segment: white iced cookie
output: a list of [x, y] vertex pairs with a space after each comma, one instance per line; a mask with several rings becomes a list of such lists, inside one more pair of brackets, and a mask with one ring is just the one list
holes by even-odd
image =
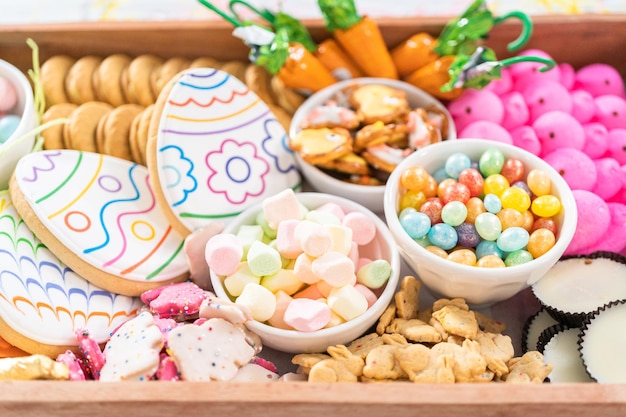
[[255, 354], [255, 350], [248, 344], [242, 331], [234, 325], [223, 319], [217, 318], [212, 318], [200, 325], [188, 324], [176, 328], [168, 333], [168, 349], [175, 362], [183, 380], [192, 381], [207, 381], [214, 380], [225, 381], [233, 379], [237, 374], [240, 367], [249, 362]]
[[271, 371], [262, 366], [255, 363], [248, 363], [240, 368], [235, 376], [232, 380], [235, 381], [256, 382], [260, 382], [277, 381], [280, 376], [276, 373]]
[[143, 312], [135, 318], [123, 324], [112, 336], [106, 345], [104, 351], [106, 362], [101, 370], [100, 381], [149, 380], [157, 371], [160, 360], [159, 354], [163, 346], [164, 342], [161, 330], [155, 323], [152, 315], [148, 312]]

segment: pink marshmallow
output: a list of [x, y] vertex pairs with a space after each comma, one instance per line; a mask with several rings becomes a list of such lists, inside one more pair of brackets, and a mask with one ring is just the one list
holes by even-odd
[[541, 143], [534, 130], [531, 126], [524, 125], [512, 130], [510, 133], [513, 140], [513, 144], [518, 147], [523, 149], [535, 155], [539, 155], [541, 152]]
[[303, 252], [295, 236], [295, 230], [300, 221], [295, 219], [288, 219], [279, 223], [277, 230], [276, 241], [276, 248], [283, 257], [289, 259], [294, 259]]
[[594, 116], [592, 120], [597, 121], [606, 126], [609, 130], [618, 128], [622, 129], [626, 129], [626, 99], [615, 95], [603, 95], [595, 98], [595, 108], [596, 108]]
[[368, 305], [368, 309], [369, 308], [378, 300], [378, 298], [374, 292], [363, 284], [357, 283], [354, 287], [364, 296], [367, 301]]
[[581, 249], [580, 252], [586, 254], [598, 251], [607, 251], [619, 253], [626, 247], [626, 204], [608, 202], [607, 205], [609, 209], [611, 220], [607, 231], [597, 243], [588, 247]]
[[544, 156], [544, 160], [558, 172], [568, 184], [572, 190], [582, 190], [591, 191], [595, 186], [597, 179], [597, 171], [593, 160], [581, 151], [573, 148], [559, 148]]
[[302, 219], [303, 214], [301, 205], [292, 189], [288, 188], [280, 192], [263, 200], [263, 210], [264, 216], [270, 228], [276, 229], [279, 223], [288, 219], [294, 219], [298, 220]]
[[331, 311], [328, 305], [324, 303], [306, 298], [293, 299], [288, 305], [284, 314], [284, 321], [296, 330], [308, 332], [322, 329], [327, 325], [331, 318]]
[[624, 172], [622, 172], [620, 165], [614, 158], [601, 158], [594, 161], [598, 175], [596, 183], [592, 191], [597, 195], [606, 201], [613, 197], [622, 187], [624, 179]]
[[622, 165], [626, 165], [626, 129], [621, 129], [613, 129], [608, 132], [608, 136], [607, 141], [608, 144], [607, 155], [615, 159]]
[[520, 92], [514, 91], [502, 96], [501, 98], [504, 109], [504, 115], [501, 124], [501, 126], [510, 131], [521, 126], [526, 124], [529, 121], [530, 117], [529, 109], [523, 96]]
[[590, 123], [583, 124], [583, 128], [585, 135], [585, 142], [583, 148], [582, 147], [583, 152], [593, 159], [600, 158], [607, 152], [609, 143], [608, 144], [609, 136], [608, 131], [604, 125], [596, 122], [592, 122]]
[[578, 216], [577, 226], [572, 240], [565, 251], [564, 255], [580, 254], [583, 250], [596, 244], [608, 231], [611, 220], [611, 214], [607, 203], [598, 196], [590, 191], [582, 190], [573, 190], [573, 194], [576, 204]]
[[513, 80], [510, 72], [508, 67], [502, 68], [501, 77], [492, 81], [484, 88], [493, 92], [499, 96], [501, 96], [512, 91], [513, 85]]
[[521, 92], [528, 107], [530, 116], [531, 123], [541, 115], [551, 111], [561, 111], [566, 113], [570, 113], [573, 105], [570, 93], [558, 80], [542, 79], [534, 82], [526, 86]]
[[576, 89], [570, 93], [572, 101], [572, 106], [571, 115], [581, 123], [586, 123], [590, 121], [593, 117], [595, 113], [595, 102], [593, 97], [588, 91], [580, 89]]
[[573, 86], [574, 87], [576, 75], [576, 71], [572, 65], [568, 63], [561, 63], [557, 64], [558, 68], [559, 66], [560, 76], [559, 82], [568, 90], [572, 90]]
[[466, 138], [479, 138], [491, 140], [508, 144], [513, 144], [513, 140], [509, 132], [504, 128], [498, 124], [490, 121], [480, 120], [471, 123], [462, 130], [459, 135], [459, 139]]
[[327, 297], [321, 293], [317, 284], [313, 284], [309, 286], [293, 295], [293, 298], [307, 298], [315, 300], [321, 299]]
[[568, 113], [561, 111], [552, 111], [542, 114], [531, 124], [542, 145], [542, 154], [545, 155], [559, 148], [572, 148], [580, 150], [584, 145], [585, 135], [581, 124], [572, 116]]
[[316, 209], [317, 211], [326, 212], [330, 213], [336, 216], [340, 221], [344, 218], [345, 214], [344, 210], [338, 204], [330, 202], [326, 203], [325, 203], [317, 208]]
[[350, 258], [337, 252], [332, 251], [324, 254], [313, 261], [311, 266], [312, 272], [324, 281], [334, 287], [340, 287], [346, 285], [353, 285], [356, 281], [355, 265]]
[[498, 95], [491, 91], [485, 90], [466, 89], [459, 98], [451, 102], [448, 106], [448, 111], [455, 121], [455, 125], [458, 131], [462, 131], [465, 127], [474, 122], [483, 120], [492, 122], [496, 124], [500, 124], [504, 116], [504, 107]]
[[351, 259], [355, 266], [355, 270], [358, 265], [359, 259], [360, 259], [359, 250], [359, 246], [356, 242], [352, 241], [351, 249], [348, 255], [349, 258]]
[[275, 293], [276, 299], [276, 307], [274, 315], [267, 321], [271, 326], [282, 329], [292, 329], [293, 327], [286, 323], [284, 319], [284, 314], [288, 306], [292, 302], [293, 298], [283, 291], [278, 291]]
[[376, 225], [372, 219], [364, 213], [358, 212], [347, 213], [342, 222], [342, 225], [351, 229], [353, 232], [352, 240], [359, 245], [366, 245], [374, 239], [376, 235]]
[[607, 94], [624, 95], [624, 82], [620, 73], [612, 66], [602, 63], [594, 63], [581, 67], [576, 73], [576, 87], [584, 89], [588, 91], [595, 97]]
[[296, 225], [294, 232], [294, 237], [304, 253], [310, 256], [318, 257], [329, 251], [333, 246], [332, 236], [328, 230], [324, 228], [318, 223], [306, 220], [303, 220]]
[[210, 273], [205, 254], [206, 246], [209, 239], [223, 230], [223, 224], [215, 222], [211, 222], [206, 226], [194, 231], [185, 238], [183, 249], [189, 268], [190, 277], [192, 281], [200, 287], [204, 289], [210, 288]]
[[210, 238], [207, 242], [205, 250], [205, 258], [209, 268], [219, 275], [229, 275], [235, 272], [244, 254], [244, 248], [242, 243], [238, 237], [232, 234], [222, 233], [224, 234], [218, 234]]

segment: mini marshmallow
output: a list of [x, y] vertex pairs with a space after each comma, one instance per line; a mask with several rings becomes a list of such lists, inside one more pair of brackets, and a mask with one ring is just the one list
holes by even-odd
[[270, 275], [276, 273], [282, 266], [282, 260], [279, 252], [270, 246], [260, 241], [256, 241], [251, 244], [247, 256], [248, 267], [253, 274], [260, 276]]
[[[307, 298], [317, 300], [326, 297], [320, 291], [317, 284], [313, 284], [294, 294], [292, 298]], [[329, 288], [328, 292], [331, 290]]]
[[318, 257], [332, 249], [333, 244], [332, 237], [328, 230], [324, 229], [320, 224], [307, 220], [302, 220], [296, 227], [293, 235], [305, 254], [311, 256]]
[[303, 287], [303, 282], [299, 280], [294, 271], [289, 269], [281, 269], [271, 275], [267, 275], [261, 278], [260, 284], [274, 293], [280, 290], [285, 292], [290, 295], [295, 293]]
[[317, 290], [321, 293], [323, 297], [328, 297], [330, 293], [335, 287], [323, 280], [321, 280], [316, 283]]
[[378, 298], [374, 292], [363, 284], [357, 283], [354, 287], [362, 294], [363, 294], [366, 299], [368, 303], [368, 308], [369, 308], [376, 302]]
[[235, 296], [239, 296], [243, 290], [245, 286], [251, 283], [258, 284], [260, 283], [260, 277], [256, 275], [250, 270], [247, 262], [241, 262], [238, 266], [234, 273], [227, 276], [224, 280], [224, 286], [230, 295]]
[[346, 285], [339, 288], [334, 288], [330, 293], [327, 299], [327, 303], [332, 310], [347, 321], [354, 319], [364, 313], [368, 307], [368, 301], [362, 293], [352, 285]]
[[388, 261], [382, 259], [378, 259], [366, 264], [357, 271], [357, 282], [362, 284], [371, 289], [377, 289], [382, 287], [387, 282], [391, 275], [391, 266]]
[[299, 280], [306, 284], [313, 284], [319, 281], [320, 277], [315, 274], [312, 270], [312, 263], [314, 259], [306, 254], [307, 253], [303, 253], [297, 257], [293, 265], [294, 274], [295, 273]]
[[346, 214], [342, 222], [343, 225], [353, 230], [353, 240], [360, 245], [365, 245], [371, 242], [376, 235], [376, 225], [372, 219], [364, 213], [358, 212], [351, 212]]
[[205, 249], [205, 258], [209, 268], [219, 275], [230, 275], [236, 270], [243, 257], [244, 249], [242, 243], [238, 237], [232, 234], [222, 233], [213, 236], [207, 241]]
[[[328, 328], [336, 326], [346, 322], [346, 320], [345, 320], [331, 309], [331, 317], [325, 328]], [[326, 299], [322, 300], [318, 300], [318, 301], [327, 303]]]
[[325, 224], [323, 227], [328, 230], [332, 237], [333, 245], [332, 250], [343, 254], [347, 256], [349, 255], [352, 249], [353, 238], [353, 231], [349, 228], [341, 225], [329, 224]]
[[275, 313], [277, 302], [275, 295], [271, 291], [259, 284], [249, 283], [251, 284], [246, 285], [241, 293], [234, 303], [245, 306], [249, 309], [254, 319], [258, 321], [263, 322], [271, 318]]
[[295, 237], [295, 230], [300, 221], [293, 219], [289, 219], [281, 222], [278, 226], [276, 240], [276, 248], [283, 257], [290, 259], [296, 259], [303, 251]]
[[300, 298], [291, 300], [284, 313], [284, 321], [296, 330], [305, 332], [314, 331], [324, 328], [331, 319], [331, 312], [329, 306], [325, 303], [305, 298]]
[[330, 224], [341, 225], [341, 220], [337, 216], [330, 212], [324, 211], [314, 210], [310, 210], [304, 217], [305, 220], [313, 221], [313, 222], [325, 225]]
[[351, 249], [348, 255], [348, 257], [352, 260], [355, 265], [355, 271], [357, 268], [357, 266], [359, 262], [360, 257], [359, 246], [356, 242], [352, 241], [351, 245]]
[[354, 263], [352, 262], [350, 258], [338, 252], [331, 251], [324, 254], [313, 261], [311, 266], [313, 273], [320, 277], [324, 281], [334, 287], [340, 287], [346, 285], [353, 285], [356, 280]]
[[273, 229], [277, 229], [279, 223], [284, 220], [291, 219], [299, 220], [303, 218], [303, 213], [301, 207], [301, 205], [292, 189], [288, 188], [280, 192], [263, 200], [263, 214], [268, 225]]
[[271, 326], [282, 329], [291, 329], [293, 328], [284, 321], [284, 313], [288, 305], [293, 298], [285, 292], [280, 290], [275, 293], [276, 303], [275, 311], [272, 317], [267, 321]]
[[265, 213], [261, 210], [257, 215], [255, 220], [257, 225], [262, 229], [264, 234], [264, 238], [269, 239], [275, 239], [277, 231], [276, 228], [269, 225], [265, 217]]
[[259, 225], [242, 225], [238, 230], [236, 235], [240, 240], [243, 246], [244, 252], [243, 257], [247, 256], [248, 251], [252, 243], [256, 241], [262, 241], [264, 237], [264, 233], [263, 228]]
[[317, 208], [315, 210], [319, 212], [326, 212], [331, 213], [341, 221], [342, 221], [345, 216], [345, 213], [343, 209], [338, 204], [330, 202], [323, 204]]

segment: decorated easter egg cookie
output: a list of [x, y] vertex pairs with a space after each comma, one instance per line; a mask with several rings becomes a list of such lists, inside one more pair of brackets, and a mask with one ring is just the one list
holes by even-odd
[[76, 349], [75, 329], [86, 328], [98, 343], [105, 343], [114, 329], [130, 318], [134, 317], [142, 303], [140, 299], [111, 293], [93, 285], [78, 275], [64, 264], [32, 233], [18, 213], [8, 193], [4, 192], [0, 196], [0, 278], [0, 333], [6, 341], [15, 347], [32, 354], [44, 354], [55, 356], [69, 349]]
[[250, 206], [286, 188], [300, 189], [301, 181], [292, 152], [288, 147], [286, 132], [267, 105], [241, 81], [223, 71], [207, 68], [194, 68], [182, 72], [175, 76], [159, 95], [150, 125], [147, 153], [147, 164], [150, 170], [150, 179], [160, 204], [176, 229], [184, 236], [216, 219], [229, 219]]
[[144, 167], [116, 157], [72, 150], [50, 150], [30, 154], [20, 160], [10, 184], [10, 192], [17, 211], [37, 237], [60, 259], [72, 269], [95, 285], [112, 292], [128, 295], [138, 295], [145, 291], [169, 283], [183, 281], [188, 277], [188, 267], [183, 250], [183, 237], [173, 229], [157, 203], [148, 180], [148, 170]]

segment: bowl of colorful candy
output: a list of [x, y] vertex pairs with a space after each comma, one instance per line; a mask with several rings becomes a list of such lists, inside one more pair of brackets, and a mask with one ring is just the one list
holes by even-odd
[[378, 213], [383, 211], [382, 197], [389, 174], [404, 157], [419, 148], [434, 143], [457, 138], [453, 120], [444, 105], [436, 99], [418, 88], [402, 81], [380, 78], [365, 77], [341, 81], [310, 96], [298, 109], [292, 119], [289, 134], [289, 146], [295, 153], [298, 166], [307, 183], [316, 191], [343, 196], [361, 204]]
[[6, 189], [11, 175], [19, 159], [32, 150], [35, 140], [35, 134], [27, 134], [35, 129], [37, 122], [32, 88], [26, 76], [18, 69], [8, 62], [0, 59], [0, 189]]
[[539, 157], [518, 147], [490, 140], [463, 138], [453, 142], [444, 142], [423, 148], [407, 157], [390, 176], [384, 198], [385, 218], [404, 259], [428, 288], [437, 295], [450, 298], [462, 297], [475, 306], [489, 305], [509, 298], [538, 281], [560, 258], [571, 241], [577, 226], [576, 204], [571, 190], [560, 174]]
[[380, 218], [363, 206], [341, 197], [320, 193], [296, 193], [287, 189], [244, 211], [226, 225], [222, 233], [207, 241], [206, 256], [211, 273], [211, 284], [216, 295], [247, 307], [252, 317], [245, 325], [261, 338], [264, 346], [291, 353], [324, 352], [328, 346], [347, 343], [359, 337], [375, 324], [395, 295], [400, 277], [400, 256], [389, 230]]

